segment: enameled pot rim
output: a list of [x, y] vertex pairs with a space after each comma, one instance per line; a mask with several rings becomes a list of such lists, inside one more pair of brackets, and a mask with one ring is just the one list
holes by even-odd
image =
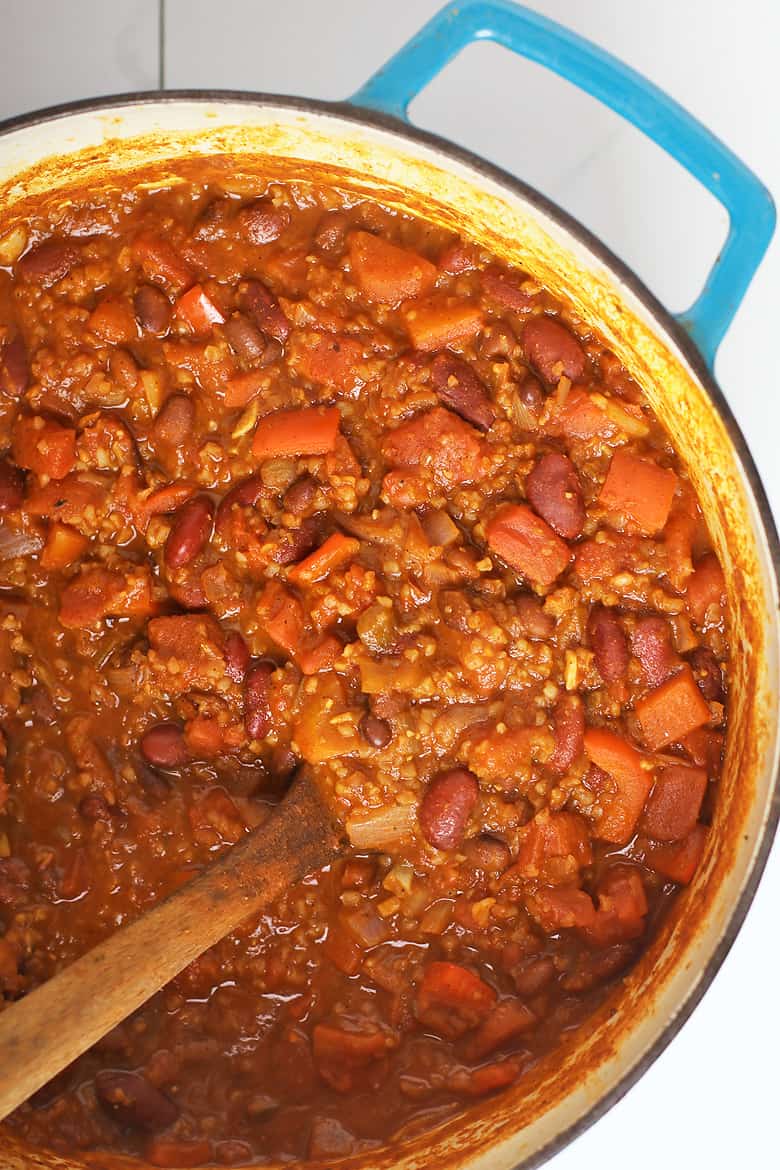
[[[213, 104], [227, 102], [337, 118], [341, 121], [386, 131], [407, 143], [433, 149], [446, 161], [458, 163], [502, 187], [540, 211], [568, 232], [636, 297], [663, 334], [671, 339], [703, 388], [724, 425], [755, 504], [766, 543], [775, 595], [780, 581], [780, 541], [763, 483], [741, 430], [717, 381], [686, 331], [633, 270], [583, 224], [529, 184], [496, 165], [434, 133], [416, 128], [397, 118], [348, 103], [247, 91], [197, 89], [169, 89], [131, 92], [92, 99], [83, 99], [37, 110], [0, 122], [0, 139], [16, 131], [82, 113], [110, 111], [119, 107], [173, 105], [179, 102]], [[710, 986], [739, 933], [767, 863], [780, 818], [780, 765], [772, 779], [771, 795], [752, 865], [718, 942], [697, 983], [645, 1053], [581, 1117], [516, 1166], [515, 1170], [535, 1170], [598, 1120], [629, 1091], [676, 1036]]]

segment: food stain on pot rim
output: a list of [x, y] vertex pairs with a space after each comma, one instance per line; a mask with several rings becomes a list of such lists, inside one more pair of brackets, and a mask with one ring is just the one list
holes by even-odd
[[[616, 1070], [599, 1071], [620, 1053], [626, 1067], [634, 1064], [661, 1029], [652, 1016], [659, 1009], [667, 1019], [691, 988], [733, 912], [741, 874], [748, 874], [763, 824], [773, 812], [756, 787], [759, 778], [766, 791], [771, 738], [775, 731], [771, 704], [775, 683], [776, 632], [765, 551], [756, 541], [757, 515], [725, 426], [685, 362], [651, 330], [643, 307], [598, 263], [592, 273], [584, 250], [552, 236], [534, 222], [535, 209], [513, 207], [511, 191], [479, 190], [466, 175], [449, 173], [429, 157], [416, 159], [381, 140], [393, 137], [376, 129], [334, 142], [331, 128], [322, 134], [312, 129], [310, 115], [292, 113], [293, 126], [223, 127], [204, 144], [214, 176], [264, 174], [283, 181], [303, 172], [315, 183], [362, 191], [377, 199], [475, 239], [505, 262], [516, 264], [566, 299], [584, 321], [593, 322], [644, 390], [682, 455], [703, 502], [726, 573], [732, 618], [729, 641], [742, 649], [734, 662], [727, 761], [716, 819], [718, 848], [707, 851], [701, 876], [682, 898], [679, 909], [632, 972], [618, 1002], [607, 1002], [591, 1020], [580, 1047], [561, 1059], [559, 1052], [542, 1061], [534, 1075], [534, 1087], [477, 1106], [463, 1119], [409, 1144], [400, 1161], [394, 1153], [371, 1154], [371, 1165], [420, 1164], [432, 1157], [477, 1165], [472, 1151], [485, 1148], [485, 1166], [512, 1166], [554, 1138], [555, 1128], [543, 1126], [545, 1115], [572, 1093], [571, 1107], [563, 1124], [571, 1124], [615, 1085]], [[74, 189], [87, 183], [110, 185], [112, 172], [134, 170], [143, 158], [155, 157], [155, 169], [171, 158], [204, 153], [202, 133], [153, 135], [131, 143], [115, 141], [81, 152], [76, 160], [42, 162], [23, 179], [10, 180], [0, 195], [17, 206], [20, 217], [32, 192], [62, 185], [66, 170]], [[638, 1039], [642, 1019], [650, 1026]], [[517, 1125], [529, 1127], [518, 1139]], [[583, 1065], [591, 1070], [583, 1083]], [[367, 1165], [359, 1155], [352, 1164]], [[722, 893], [731, 881], [732, 894]]]

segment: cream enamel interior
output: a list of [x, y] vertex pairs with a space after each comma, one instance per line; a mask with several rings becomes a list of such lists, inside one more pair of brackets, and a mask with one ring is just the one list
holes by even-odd
[[[166, 161], [204, 155], [232, 157], [231, 173], [309, 174], [377, 197], [453, 227], [539, 278], [597, 329], [645, 389], [657, 413], [671, 433], [703, 501], [729, 583], [734, 654], [731, 719], [726, 768], [716, 822], [701, 871], [680, 902], [679, 911], [628, 978], [622, 991], [582, 1032], [577, 1043], [544, 1061], [532, 1081], [475, 1107], [464, 1116], [397, 1149], [348, 1160], [343, 1164], [374, 1168], [470, 1165], [475, 1170], [502, 1170], [532, 1160], [608, 1095], [653, 1047], [698, 986], [718, 950], [749, 879], [771, 809], [778, 758], [778, 599], [772, 552], [757, 503], [724, 422], [676, 343], [632, 291], [577, 238], [511, 187], [434, 148], [329, 111], [299, 109], [280, 103], [181, 99], [75, 112], [0, 136], [0, 187], [4, 221], [30, 197], [56, 188], [105, 182], [106, 175], [155, 164], [162, 184], [171, 170]], [[84, 1163], [25, 1150], [5, 1133], [0, 1136], [0, 1170], [78, 1167]], [[94, 1167], [123, 1162], [102, 1155], [88, 1161]]]

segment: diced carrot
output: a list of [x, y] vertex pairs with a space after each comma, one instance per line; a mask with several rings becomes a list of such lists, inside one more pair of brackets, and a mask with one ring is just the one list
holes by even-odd
[[191, 755], [197, 759], [211, 759], [224, 749], [224, 738], [223, 729], [216, 718], [205, 716], [197, 716], [187, 722], [184, 733], [186, 745]]
[[361, 291], [371, 300], [387, 304], [397, 304], [405, 298], [414, 298], [430, 292], [437, 278], [437, 268], [430, 262], [421, 256], [364, 231], [353, 231], [348, 238], [348, 248], [352, 273]]
[[553, 405], [550, 417], [545, 429], [550, 435], [587, 440], [595, 437], [610, 438], [618, 431], [616, 425], [584, 389], [578, 386], [573, 386], [560, 406]]
[[506, 505], [497, 512], [485, 526], [486, 537], [490, 549], [534, 584], [544, 587], [551, 585], [568, 566], [571, 560], [571, 552], [567, 544], [549, 526], [526, 505]]
[[255, 432], [252, 449], [254, 457], [260, 461], [276, 457], [316, 455], [325, 454], [334, 450], [339, 432], [340, 414], [337, 407], [311, 407], [301, 409], [280, 411], [266, 416], [260, 420]]
[[53, 479], [62, 479], [73, 470], [76, 460], [76, 430], [40, 416], [23, 415], [18, 418], [13, 428], [12, 441], [12, 454], [16, 464], [41, 476], [46, 475]]
[[529, 771], [531, 762], [547, 762], [553, 750], [553, 738], [547, 728], [534, 726], [514, 728], [499, 728], [494, 724], [473, 737], [467, 749], [467, 760], [469, 768], [483, 781], [501, 786], [512, 786], [512, 781], [517, 775]]
[[597, 792], [602, 812], [595, 830], [599, 838], [621, 845], [631, 839], [652, 785], [652, 772], [645, 769], [642, 755], [621, 736], [605, 728], [588, 728], [584, 734], [585, 753], [613, 782]]
[[698, 626], [702, 627], [711, 622], [716, 623], [720, 620], [726, 600], [726, 591], [725, 578], [721, 567], [714, 553], [709, 553], [699, 561], [688, 581], [686, 592], [686, 605], [689, 615]]
[[59, 522], [53, 522], [50, 526], [47, 534], [46, 543], [41, 553], [40, 560], [41, 566], [48, 570], [56, 570], [64, 568], [79, 560], [85, 551], [89, 544], [88, 538], [70, 526]]
[[134, 572], [128, 576], [100, 567], [85, 569], [62, 590], [59, 617], [61, 624], [67, 628], [88, 628], [108, 616], [149, 616], [154, 610], [149, 579], [146, 573]]
[[547, 809], [541, 809], [521, 832], [517, 860], [513, 870], [524, 878], [539, 878], [552, 884], [562, 880], [572, 881], [579, 867], [590, 864], [592, 857], [590, 839], [586, 822], [577, 814], [566, 812], [551, 812]]
[[181, 258], [170, 243], [151, 233], [141, 233], [134, 241], [131, 247], [132, 258], [139, 264], [150, 279], [160, 281], [176, 288], [186, 288], [194, 282], [194, 274], [191, 269]]
[[648, 906], [645, 890], [639, 870], [631, 866], [618, 864], [611, 867], [603, 876], [596, 890], [598, 908], [593, 922], [585, 931], [587, 938], [598, 947], [607, 947], [636, 938], [643, 933]]
[[349, 393], [364, 384], [366, 377], [361, 375], [361, 367], [365, 365], [363, 346], [357, 340], [339, 335], [323, 334], [311, 334], [302, 339], [290, 362], [299, 376], [311, 382]]
[[572, 886], [542, 887], [526, 892], [525, 899], [526, 908], [545, 933], [553, 934], [562, 929], [582, 928], [586, 929], [591, 926], [595, 919], [596, 911], [591, 898], [584, 890]]
[[697, 519], [686, 509], [675, 507], [664, 528], [663, 537], [667, 560], [667, 573], [675, 589], [682, 589], [693, 571], [692, 556], [692, 544], [697, 525]]
[[643, 534], [652, 535], [661, 530], [666, 523], [679, 481], [674, 471], [663, 468], [646, 459], [639, 458], [620, 448], [613, 455], [607, 475], [599, 496], [599, 503], [609, 512], [634, 522]]
[[202, 1166], [212, 1160], [212, 1147], [210, 1142], [206, 1140], [181, 1140], [156, 1137], [149, 1142], [145, 1150], [145, 1157], [153, 1166], [167, 1168], [181, 1168]]
[[270, 382], [270, 376], [267, 369], [258, 369], [249, 371], [228, 379], [224, 386], [224, 402], [227, 409], [234, 409], [243, 408], [265, 388]]
[[119, 345], [125, 344], [138, 336], [138, 329], [134, 315], [128, 303], [116, 298], [108, 297], [101, 301], [90, 314], [86, 327], [102, 340], [110, 344]]
[[585, 583], [610, 577], [631, 565], [634, 560], [637, 538], [631, 537], [616, 533], [603, 531], [599, 535], [605, 538], [598, 540], [593, 539], [580, 542], [576, 547], [574, 565], [574, 570], [579, 578]]
[[453, 303], [433, 300], [404, 310], [403, 315], [405, 327], [415, 348], [425, 352], [435, 351], [453, 343], [468, 341], [481, 331], [483, 324], [482, 311], [478, 306], [461, 300]]
[[85, 477], [80, 473], [70, 473], [63, 478], [52, 482], [31, 492], [24, 505], [25, 510], [32, 516], [43, 517], [69, 524], [80, 523], [89, 508], [96, 514], [101, 512], [105, 506], [108, 498], [108, 490], [104, 484]]
[[647, 866], [673, 881], [683, 885], [690, 883], [700, 863], [707, 840], [708, 830], [706, 826], [698, 823], [688, 835], [688, 836], [677, 842], [659, 845], [653, 845], [646, 850], [645, 859]]
[[362, 1031], [354, 1031], [319, 1022], [312, 1031], [312, 1051], [317, 1070], [326, 1084], [340, 1092], [345, 1093], [353, 1091], [365, 1076], [366, 1067], [387, 1055], [393, 1044], [392, 1036], [378, 1028]]
[[304, 675], [314, 675], [330, 668], [341, 655], [344, 648], [338, 638], [333, 635], [328, 635], [318, 640], [314, 640], [293, 655], [297, 664]]
[[680, 742], [686, 735], [710, 721], [711, 712], [696, 683], [690, 667], [685, 666], [664, 683], [636, 702], [635, 708], [646, 744], [653, 750], [657, 750], [671, 743]]
[[295, 584], [308, 585], [327, 577], [330, 572], [354, 558], [360, 550], [360, 541], [337, 532], [333, 534], [317, 549], [290, 570], [288, 576]]
[[505, 1059], [470, 1070], [458, 1069], [450, 1077], [447, 1083], [451, 1091], [475, 1097], [480, 1097], [499, 1090], [514, 1082], [522, 1071], [522, 1062], [515, 1059]]
[[687, 836], [696, 825], [707, 786], [708, 778], [705, 769], [680, 765], [669, 765], [658, 772], [653, 790], [647, 802], [641, 824], [642, 833], [658, 841], [677, 841]]
[[303, 607], [299, 599], [278, 582], [272, 580], [267, 583], [258, 600], [258, 610], [263, 626], [270, 638], [289, 654], [294, 655], [302, 648], [305, 636], [305, 617]]
[[214, 325], [225, 323], [225, 317], [219, 309], [207, 295], [200, 284], [195, 284], [176, 301], [174, 311], [176, 316], [188, 326], [194, 334], [204, 334], [210, 332]]

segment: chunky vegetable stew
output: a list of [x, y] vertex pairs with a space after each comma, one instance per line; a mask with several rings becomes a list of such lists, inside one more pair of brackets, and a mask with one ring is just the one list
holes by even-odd
[[529, 277], [440, 228], [338, 191], [275, 182], [240, 191], [185, 175], [161, 188], [149, 182], [45, 201], [0, 238], [0, 706], [4, 770], [0, 793], [0, 987], [6, 1006], [199, 871], [269, 815], [299, 765], [306, 763], [345, 824], [353, 855], [290, 890], [273, 911], [224, 940], [17, 1112], [10, 1125], [35, 1146], [126, 1151], [162, 1167], [343, 1156], [402, 1139], [515, 1082], [587, 1015], [630, 967], [703, 855], [722, 753], [728, 664], [724, 578], [685, 470], [638, 387], [588, 327]]

